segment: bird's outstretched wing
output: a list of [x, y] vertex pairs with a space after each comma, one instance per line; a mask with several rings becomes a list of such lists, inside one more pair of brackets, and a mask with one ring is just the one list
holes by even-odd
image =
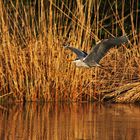
[[76, 48], [74, 48], [69, 45], [65, 45], [64, 48], [68, 48], [69, 49], [76, 54], [79, 59], [82, 58], [86, 57], [87, 55], [87, 53]]
[[88, 54], [84, 60], [84, 62], [91, 66], [92, 66], [93, 63], [97, 63], [98, 64], [100, 60], [104, 57], [107, 52], [116, 45], [119, 45], [123, 43], [126, 43], [128, 40], [127, 36], [122, 36], [120, 37], [105, 39], [98, 44], [94, 46], [89, 54]]

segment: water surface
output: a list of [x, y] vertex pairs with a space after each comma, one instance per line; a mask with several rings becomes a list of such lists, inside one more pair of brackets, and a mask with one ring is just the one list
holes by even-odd
[[7, 106], [0, 106], [0, 140], [140, 140], [140, 106], [136, 105], [112, 104], [104, 104], [82, 103], [71, 103], [73, 104], [59, 103], [55, 104], [53, 103], [41, 104], [33, 103], [29, 103], [24, 106], [20, 104]]

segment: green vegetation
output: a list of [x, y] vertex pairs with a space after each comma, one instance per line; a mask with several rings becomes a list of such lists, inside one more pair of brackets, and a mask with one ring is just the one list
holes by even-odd
[[[140, 19], [140, 5], [137, 0], [119, 1], [114, 1], [80, 0], [71, 1], [65, 0], [50, 0], [46, 1], [41, 0], [35, 1], [28, 0], [24, 1], [20, 0], [6, 0], [0, 1], [0, 79], [0, 101], [70, 101], [86, 101], [101, 100], [103, 91], [108, 91], [113, 88], [119, 87], [125, 84], [139, 82], [140, 74], [140, 40], [139, 42], [140, 35], [138, 22]], [[77, 47], [86, 51], [89, 51], [93, 45], [95, 43], [102, 39], [115, 36], [120, 36], [126, 34], [129, 36], [129, 43], [118, 48], [120, 49], [112, 49], [104, 58], [100, 63], [108, 68], [110, 72], [97, 68], [89, 69], [77, 68], [72, 64], [67, 62], [65, 58], [72, 58], [76, 57], [69, 51], [64, 51], [62, 44], [65, 41]]]

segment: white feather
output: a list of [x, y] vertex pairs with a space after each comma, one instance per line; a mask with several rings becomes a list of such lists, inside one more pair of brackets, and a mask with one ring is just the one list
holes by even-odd
[[77, 67], [84, 67], [89, 68], [89, 66], [81, 60], [80, 59], [72, 61], [75, 63]]

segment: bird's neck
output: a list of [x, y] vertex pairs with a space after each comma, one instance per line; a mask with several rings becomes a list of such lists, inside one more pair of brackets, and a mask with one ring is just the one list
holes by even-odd
[[74, 60], [73, 63], [75, 63], [77, 67], [84, 67], [89, 68], [89, 66], [85, 63], [84, 63], [82, 59], [77, 59], [79, 60]]

